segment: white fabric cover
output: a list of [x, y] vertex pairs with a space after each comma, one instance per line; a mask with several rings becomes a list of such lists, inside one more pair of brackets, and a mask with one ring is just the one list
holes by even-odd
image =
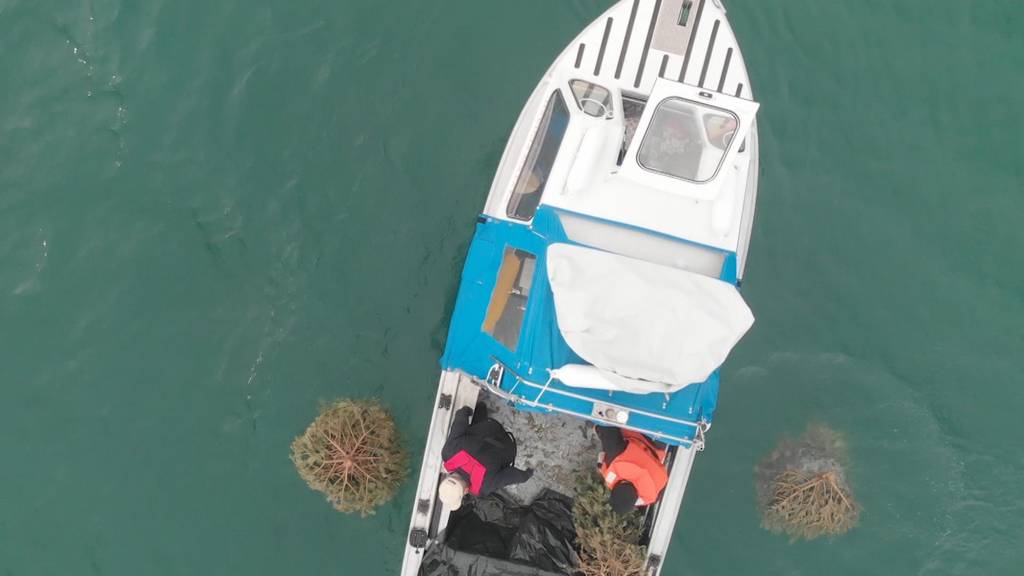
[[552, 372], [553, 376], [568, 385], [636, 392], [672, 392], [693, 383], [703, 382], [723, 363], [733, 347], [754, 323], [753, 315], [735, 287], [729, 283], [686, 271], [569, 244], [552, 244], [547, 251], [547, 273], [552, 290], [559, 329], [571, 349], [593, 366], [568, 365]]

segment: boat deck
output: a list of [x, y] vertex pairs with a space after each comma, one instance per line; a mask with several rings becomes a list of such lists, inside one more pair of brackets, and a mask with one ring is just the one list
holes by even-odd
[[557, 413], [542, 413], [518, 410], [511, 404], [492, 394], [483, 393], [478, 399], [488, 407], [489, 416], [504, 425], [516, 438], [518, 451], [516, 466], [523, 469], [534, 468], [534, 475], [529, 482], [505, 488], [506, 492], [522, 504], [528, 504], [547, 487], [566, 495], [573, 496], [580, 476], [594, 469], [601, 448], [595, 433], [587, 428], [584, 420]]
[[[491, 387], [491, 391], [516, 402], [516, 407], [527, 414], [532, 412], [566, 414], [612, 425], [626, 424], [630, 427], [668, 444], [689, 446], [700, 437], [700, 415], [708, 413], [707, 403], [716, 401], [718, 386], [718, 372], [714, 373], [706, 382], [689, 386], [670, 394], [640, 394], [618, 391], [569, 387], [556, 379], [546, 383], [528, 382], [506, 371], [498, 391]], [[616, 421], [614, 411], [628, 413], [628, 422]]]

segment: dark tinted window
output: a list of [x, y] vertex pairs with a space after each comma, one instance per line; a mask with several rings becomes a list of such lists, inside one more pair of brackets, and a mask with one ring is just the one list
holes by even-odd
[[513, 191], [508, 207], [507, 213], [509, 217], [522, 220], [530, 220], [535, 214], [569, 122], [569, 111], [559, 91], [555, 91], [549, 101], [547, 107]]

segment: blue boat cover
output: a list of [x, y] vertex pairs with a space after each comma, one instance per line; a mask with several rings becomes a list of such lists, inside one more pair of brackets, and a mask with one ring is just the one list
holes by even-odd
[[[446, 369], [458, 369], [483, 381], [497, 360], [507, 367], [501, 388], [513, 392], [521, 400], [517, 408], [525, 410], [558, 410], [589, 418], [595, 402], [614, 404], [631, 410], [627, 427], [640, 429], [668, 443], [679, 444], [678, 439], [691, 440], [698, 433], [692, 422], [712, 420], [718, 397], [719, 375], [717, 369], [705, 382], [691, 385], [671, 394], [644, 394], [569, 387], [556, 380], [549, 382], [548, 370], [572, 363], [587, 364], [565, 342], [558, 327], [552, 293], [547, 279], [546, 250], [550, 243], [575, 243], [567, 238], [555, 209], [541, 205], [531, 224], [509, 222], [480, 216], [466, 259], [441, 365]], [[506, 247], [511, 247], [528, 252], [537, 258], [518, 344], [514, 353], [482, 329]], [[735, 283], [735, 254], [727, 253], [721, 278]], [[542, 395], [541, 406], [526, 405], [521, 401], [532, 402]], [[519, 378], [535, 385], [524, 385]], [[548, 384], [548, 391], [542, 391], [543, 384]]]

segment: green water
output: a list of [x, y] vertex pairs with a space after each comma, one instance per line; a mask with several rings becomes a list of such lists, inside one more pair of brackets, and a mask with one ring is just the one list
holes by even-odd
[[[412, 493], [410, 484], [374, 518], [340, 516], [298, 479], [288, 459], [288, 442], [313, 418], [318, 400], [343, 395], [381, 395], [393, 409], [413, 449], [422, 445], [462, 257], [507, 135], [534, 82], [566, 43], [609, 4], [608, 0], [396, 2], [297, 0], [0, 0], [0, 516], [0, 575], [166, 575], [393, 574], [399, 567]], [[744, 293], [759, 321], [725, 366], [719, 416], [694, 472], [664, 574], [1005, 575], [1024, 573], [1024, 433], [1024, 227], [1024, 122], [1024, 6], [1018, 0], [952, 1], [730, 0], [728, 4], [761, 107], [762, 185]], [[758, 527], [751, 470], [785, 432], [799, 432], [810, 420], [824, 420], [848, 435], [855, 493], [865, 509], [858, 529], [836, 540], [793, 544]]]

